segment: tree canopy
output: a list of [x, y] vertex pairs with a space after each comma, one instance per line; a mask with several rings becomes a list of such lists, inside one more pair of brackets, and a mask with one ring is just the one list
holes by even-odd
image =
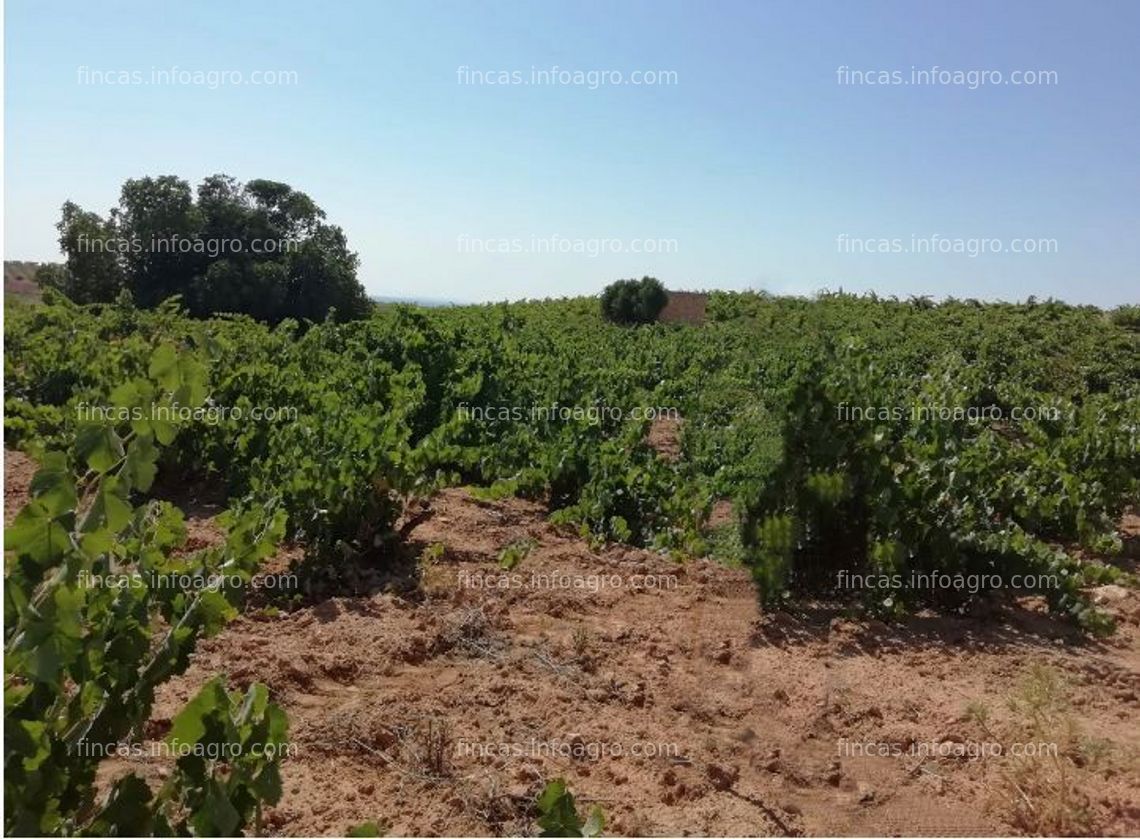
[[628, 325], [654, 322], [668, 301], [668, 293], [657, 279], [647, 276], [639, 280], [633, 279], [619, 280], [606, 287], [601, 296], [602, 315], [605, 319], [615, 323]]
[[333, 308], [338, 321], [366, 317], [371, 305], [357, 277], [358, 257], [348, 247], [343, 229], [325, 222], [325, 213], [310, 197], [284, 183], [257, 179], [244, 183], [220, 173], [204, 179], [194, 194], [188, 181], [173, 176], [135, 178], [124, 183], [118, 204], [106, 219], [67, 201], [57, 228], [66, 263], [41, 272], [40, 280], [80, 303], [110, 302], [127, 289], [139, 306], [152, 307], [177, 294], [192, 315], [204, 317], [220, 312], [239, 312], [272, 323], [288, 318], [323, 320]]

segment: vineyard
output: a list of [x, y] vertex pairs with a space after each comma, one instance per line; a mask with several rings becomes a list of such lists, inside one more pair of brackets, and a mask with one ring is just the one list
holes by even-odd
[[[5, 829], [14, 835], [198, 835], [342, 833], [746, 833], [920, 830], [905, 809], [933, 797], [974, 804], [992, 786], [996, 808], [971, 828], [1070, 834], [1140, 828], [1135, 722], [1140, 709], [1136, 646], [1134, 507], [1140, 503], [1140, 338], [1133, 313], [1034, 301], [1019, 305], [824, 294], [811, 300], [713, 292], [702, 324], [613, 325], [602, 318], [596, 298], [434, 309], [385, 305], [364, 321], [263, 324], [241, 315], [190, 318], [175, 299], [147, 311], [130, 302], [79, 306], [49, 289], [41, 302], [8, 307], [5, 329], [5, 449], [30, 465], [21, 507], [5, 510]], [[1001, 719], [978, 710], [931, 725], [978, 726], [1006, 740], [1017, 718], [1055, 736], [1063, 690], [1053, 671], [1080, 673], [1071, 690], [1111, 754], [1096, 764], [1076, 733], [1055, 765], [1003, 764], [1000, 778], [956, 765], [963, 784], [931, 793], [928, 770], [866, 770], [900, 790], [894, 800], [829, 764], [838, 735], [904, 740], [937, 704], [930, 687], [901, 687], [897, 709], [875, 686], [946, 674], [948, 656], [970, 656]], [[678, 755], [531, 761], [455, 759], [452, 738], [579, 731], [610, 713], [610, 737], [675, 737]], [[669, 586], [620, 596], [579, 586], [528, 588], [533, 573], [585, 579], [673, 579]], [[119, 746], [162, 741], [191, 749], [176, 760], [121, 758]], [[1029, 673], [1025, 698], [1012, 700], [1028, 656], [1053, 666]], [[828, 823], [837, 794], [858, 818]], [[762, 728], [787, 710], [787, 739]], [[350, 777], [352, 798], [330, 783]], [[216, 499], [208, 517], [192, 501]]]

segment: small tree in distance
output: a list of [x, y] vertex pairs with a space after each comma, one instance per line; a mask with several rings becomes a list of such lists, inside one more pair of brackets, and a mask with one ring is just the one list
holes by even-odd
[[662, 284], [655, 278], [646, 276], [639, 280], [633, 279], [619, 280], [606, 287], [601, 296], [601, 307], [603, 318], [613, 323], [627, 325], [653, 323], [668, 301], [668, 295]]

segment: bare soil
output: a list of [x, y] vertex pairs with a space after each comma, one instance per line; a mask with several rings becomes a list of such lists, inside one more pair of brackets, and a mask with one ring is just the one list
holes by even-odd
[[[1013, 814], [1020, 794], [1042, 812], [1052, 805], [1038, 789], [1014, 789], [1011, 758], [851, 754], [851, 743], [965, 743], [989, 739], [967, 709], [989, 708], [988, 730], [1017, 735], [1018, 719], [1008, 704], [1031, 665], [1042, 664], [1061, 674], [1073, 723], [1106, 754], [1067, 775], [1065, 800], [1083, 812], [1081, 830], [1112, 835], [1140, 834], [1140, 598], [1135, 590], [1107, 587], [1096, 595], [1121, 618], [1118, 633], [1103, 642], [1088, 641], [1043, 614], [1035, 601], [996, 607], [985, 617], [916, 616], [898, 626], [848, 619], [836, 608], [810, 604], [792, 613], [766, 613], [758, 606], [749, 574], [702, 560], [679, 564], [655, 553], [623, 547], [592, 548], [571, 532], [550, 525], [543, 507], [520, 499], [486, 502], [453, 488], [434, 496], [409, 533], [408, 558], [380, 569], [354, 568], [352, 594], [312, 596], [291, 613], [255, 605], [216, 637], [201, 642], [188, 670], [161, 689], [147, 735], [160, 739], [183, 704], [215, 673], [226, 673], [233, 689], [262, 680], [290, 716], [292, 752], [283, 764], [284, 798], [267, 813], [267, 832], [293, 836], [339, 834], [366, 820], [387, 821], [392, 835], [504, 835], [534, 833], [531, 803], [546, 780], [564, 777], [581, 805], [599, 803], [607, 814], [606, 835], [988, 835], [1030, 831]], [[27, 460], [8, 452], [6, 518], [28, 484]], [[130, 768], [154, 780], [170, 771], [164, 759], [107, 761], [102, 780]], [[498, 567], [501, 549], [525, 539], [534, 546], [511, 572]], [[194, 537], [206, 542], [222, 537], [203, 509], [191, 519]], [[1140, 535], [1140, 518], [1125, 520], [1125, 534]]]
[[651, 423], [646, 438], [646, 443], [657, 452], [659, 457], [669, 462], [675, 462], [681, 459], [682, 452], [681, 437], [682, 421], [679, 417], [657, 416]]
[[4, 515], [5, 526], [10, 525], [27, 499], [28, 489], [37, 468], [36, 462], [20, 451], [4, 449], [4, 498], [5, 502]]

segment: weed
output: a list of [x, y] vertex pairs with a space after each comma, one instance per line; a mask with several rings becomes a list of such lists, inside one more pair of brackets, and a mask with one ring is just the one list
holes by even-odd
[[1054, 669], [1034, 663], [1007, 705], [1014, 716], [1010, 740], [1028, 744], [1043, 744], [1051, 747], [1021, 754], [1010, 752], [1002, 776], [1003, 796], [1008, 803], [1010, 818], [1019, 829], [1038, 835], [1071, 835], [1095, 832], [1089, 798], [1080, 786], [1081, 742], [1077, 724], [1069, 709], [1064, 681]]
[[573, 648], [576, 658], [581, 659], [587, 654], [590, 643], [590, 634], [584, 627], [578, 626], [574, 631], [572, 639]]
[[500, 568], [507, 571], [513, 570], [535, 547], [536, 543], [533, 539], [527, 538], [513, 541], [500, 551], [498, 561]]
[[593, 673], [597, 668], [597, 660], [591, 651], [593, 644], [593, 638], [589, 630], [582, 626], [578, 626], [573, 633], [571, 644], [575, 662], [584, 672]]
[[986, 705], [976, 700], [969, 703], [965, 710], [965, 716], [967, 720], [975, 723], [988, 735], [990, 732], [988, 724], [990, 719], [990, 710]]
[[567, 788], [564, 779], [555, 779], [547, 784], [538, 798], [536, 805], [540, 814], [537, 825], [541, 830], [540, 835], [546, 837], [594, 837], [600, 835], [605, 823], [604, 815], [598, 804], [591, 808], [589, 813], [585, 819], [578, 813], [574, 797]]
[[412, 773], [426, 780], [437, 781], [448, 778], [451, 773], [448, 757], [452, 744], [450, 727], [445, 719], [429, 717], [409, 726], [405, 725], [396, 729], [402, 759]]

